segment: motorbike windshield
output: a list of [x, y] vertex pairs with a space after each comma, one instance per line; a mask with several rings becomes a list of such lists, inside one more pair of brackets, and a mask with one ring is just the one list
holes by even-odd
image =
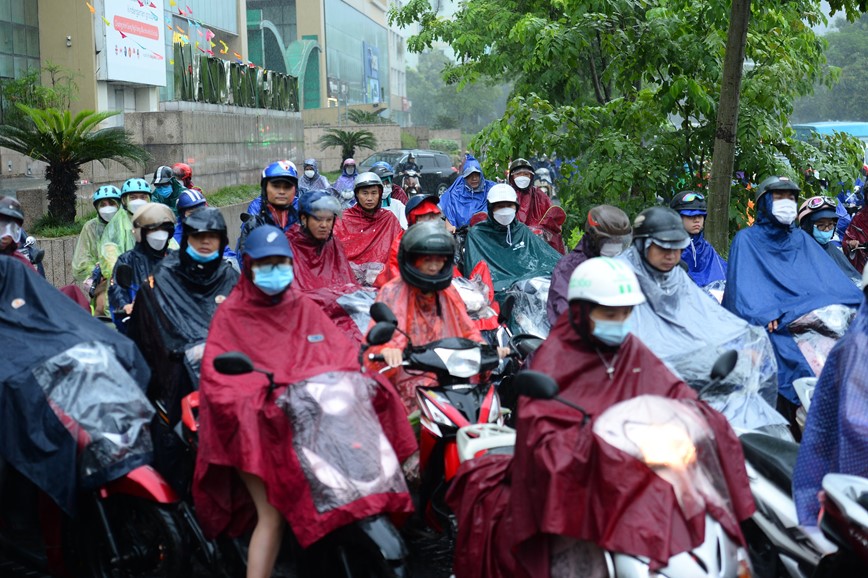
[[708, 510], [732, 512], [732, 507], [716, 448], [713, 431], [692, 402], [648, 395], [643, 395], [619, 403], [606, 410], [594, 421], [593, 432], [609, 444], [643, 462], [661, 478], [671, 484], [682, 512], [687, 520], [703, 514]]
[[89, 489], [116, 478], [150, 460], [152, 452], [149, 424], [154, 415], [154, 410], [142, 390], [119, 362], [112, 348], [101, 342], [86, 342], [74, 346], [50, 358], [32, 370], [34, 377], [42, 389], [51, 408], [77, 444], [77, 465], [79, 480], [83, 488]]
[[819, 376], [833, 346], [846, 332], [856, 314], [856, 310], [845, 305], [834, 304], [816, 309], [796, 319], [787, 326], [799, 349], [807, 361], [816, 376]]
[[336, 509], [368, 496], [408, 492], [398, 459], [383, 431], [372, 404], [377, 385], [371, 378], [357, 372], [328, 372], [290, 385], [278, 399], [277, 404], [289, 417], [293, 430], [292, 442], [305, 477], [309, 485], [314, 506], [320, 514]]

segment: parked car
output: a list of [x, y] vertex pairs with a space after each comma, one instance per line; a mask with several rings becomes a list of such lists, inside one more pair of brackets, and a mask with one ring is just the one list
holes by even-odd
[[360, 163], [360, 172], [369, 170], [374, 163], [384, 161], [390, 164], [396, 171], [401, 163], [405, 162], [410, 152], [414, 155], [416, 164], [420, 167], [420, 182], [423, 194], [441, 194], [457, 179], [458, 171], [453, 165], [451, 157], [447, 154], [439, 151], [420, 149], [390, 149], [372, 154]]

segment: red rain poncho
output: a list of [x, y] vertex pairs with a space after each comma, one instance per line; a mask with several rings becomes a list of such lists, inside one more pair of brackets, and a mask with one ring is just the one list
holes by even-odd
[[563, 255], [566, 253], [566, 249], [562, 234], [562, 226], [566, 219], [566, 213], [560, 206], [551, 206], [537, 225], [528, 225], [535, 233], [540, 235], [549, 245]]
[[[250, 280], [249, 261], [245, 261], [246, 271], [233, 291], [217, 311], [211, 324], [202, 364], [199, 445], [193, 490], [197, 516], [206, 534], [213, 537], [224, 532], [235, 536], [249, 528], [255, 518], [255, 508], [235, 469], [255, 474], [264, 480], [269, 502], [284, 515], [302, 547], [306, 547], [337, 528], [364, 517], [386, 512], [411, 512], [412, 506], [409, 494], [402, 492], [374, 494], [327, 511], [317, 511], [306, 477], [293, 446], [293, 424], [275, 402], [286, 389], [282, 384], [291, 384], [330, 371], [358, 371], [357, 349], [307, 297], [292, 289], [277, 297], [266, 296]], [[378, 377], [379, 386], [373, 405], [383, 430], [401, 463], [418, 448], [396, 391], [386, 380]], [[266, 376], [258, 373], [236, 376], [221, 375], [213, 369], [213, 360], [218, 354], [235, 350], [246, 352], [256, 366], [273, 371], [277, 388], [268, 396]]]
[[305, 292], [325, 287], [329, 288], [342, 287], [348, 284], [355, 285], [356, 281], [342, 243], [334, 235], [324, 243], [314, 239], [298, 225], [294, 225], [285, 233], [294, 253], [294, 276], [293, 287]]
[[373, 263], [385, 264], [388, 259], [390, 247], [396, 236], [400, 234], [402, 230], [398, 220], [392, 212], [386, 209], [378, 209], [373, 215], [365, 211], [360, 206], [356, 205], [345, 211], [334, 227], [334, 236], [340, 240], [344, 247], [349, 261], [358, 265]]
[[[517, 425], [518, 435], [514, 458], [492, 456], [463, 463], [446, 499], [458, 516], [459, 535], [456, 544], [455, 574], [460, 578], [483, 576], [490, 578], [520, 576], [547, 578], [550, 564], [549, 534], [592, 542], [608, 550], [648, 557], [660, 565], [673, 555], [696, 547], [704, 537], [704, 515], [685, 520], [672, 487], [643, 463], [606, 443], [592, 432], [592, 422], [580, 427], [582, 414], [555, 401], [521, 399]], [[696, 393], [669, 371], [638, 339], [630, 335], [619, 349], [611, 381], [597, 351], [587, 346], [573, 329], [566, 314], [561, 316], [548, 338], [532, 359], [533, 367], [552, 376], [560, 385], [560, 395], [597, 416], [614, 404], [644, 394], [696, 401]], [[719, 456], [734, 512], [709, 511], [732, 535], [741, 538], [738, 522], [754, 512], [741, 446], [723, 416], [697, 400], [696, 405], [714, 431]], [[611, 365], [612, 352], [604, 354]]]
[[544, 239], [555, 249], [564, 254], [565, 250], [561, 234], [561, 227], [565, 218], [565, 212], [562, 219], [556, 215], [557, 211], [549, 212], [555, 205], [542, 189], [532, 186], [526, 191], [520, 190], [513, 186], [518, 197], [519, 205], [516, 216], [517, 220], [525, 224], [535, 231], [545, 232]]
[[[429, 294], [424, 294], [417, 288], [406, 283], [399, 277], [386, 284], [378, 294], [377, 301], [387, 304], [398, 318], [398, 326], [408, 334], [413, 344], [419, 346], [448, 337], [461, 337], [481, 343], [484, 341], [479, 331], [468, 315], [463, 301], [456, 290], [451, 285], [444, 290]], [[416, 372], [408, 373], [401, 367], [390, 370], [385, 374], [395, 385], [409, 414], [416, 410], [415, 391], [416, 386], [431, 386], [435, 379], [432, 374]], [[371, 348], [370, 353], [377, 353], [385, 348], [405, 349], [408, 339], [402, 334], [396, 332], [392, 340], [385, 345]], [[384, 367], [381, 363], [376, 367]]]
[[868, 261], [868, 252], [864, 249], [851, 249], [848, 242], [855, 239], [860, 245], [868, 243], [868, 203], [864, 207], [855, 214], [846, 230], [842, 243], [842, 247], [845, 254], [849, 259], [854, 268], [859, 272], [863, 271]]

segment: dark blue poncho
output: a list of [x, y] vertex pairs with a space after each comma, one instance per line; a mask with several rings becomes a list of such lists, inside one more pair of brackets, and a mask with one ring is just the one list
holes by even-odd
[[487, 195], [490, 188], [496, 183], [485, 179], [481, 171], [481, 165], [474, 157], [468, 155], [464, 166], [465, 172], [468, 167], [475, 167], [479, 169], [482, 177], [479, 189], [474, 191], [469, 188], [463, 176], [459, 176], [441, 196], [439, 205], [442, 212], [452, 225], [459, 228], [468, 225], [472, 216], [480, 212], [487, 212]]

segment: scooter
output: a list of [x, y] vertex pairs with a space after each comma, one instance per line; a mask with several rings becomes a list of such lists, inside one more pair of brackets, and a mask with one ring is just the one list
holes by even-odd
[[[704, 539], [703, 543], [690, 551], [677, 554], [669, 559], [665, 567], [652, 573], [649, 560], [619, 552], [604, 551], [605, 562], [610, 576], [624, 578], [656, 576], [670, 578], [685, 577], [748, 578], [751, 574], [747, 554], [732, 537], [728, 535], [718, 521], [706, 513]], [[492, 424], [480, 424], [462, 428], [458, 433], [459, 456], [462, 462], [489, 454], [511, 454], [515, 445], [516, 431], [508, 427]], [[560, 397], [557, 383], [545, 374], [533, 371], [524, 371], [516, 375], [514, 386], [519, 394], [535, 399], [551, 399], [569, 407], [583, 415], [582, 427], [589, 423], [592, 416], [580, 406]], [[731, 372], [737, 360], [737, 353], [731, 350], [720, 357], [712, 369], [712, 378], [718, 382]], [[666, 451], [658, 454], [653, 466], [658, 472], [667, 466]], [[683, 462], [672, 456], [673, 468], [683, 469]], [[666, 448], [666, 444], [654, 444], [654, 440], [650, 438], [651, 445], [658, 450]], [[644, 431], [653, 433], [653, 427]]]

